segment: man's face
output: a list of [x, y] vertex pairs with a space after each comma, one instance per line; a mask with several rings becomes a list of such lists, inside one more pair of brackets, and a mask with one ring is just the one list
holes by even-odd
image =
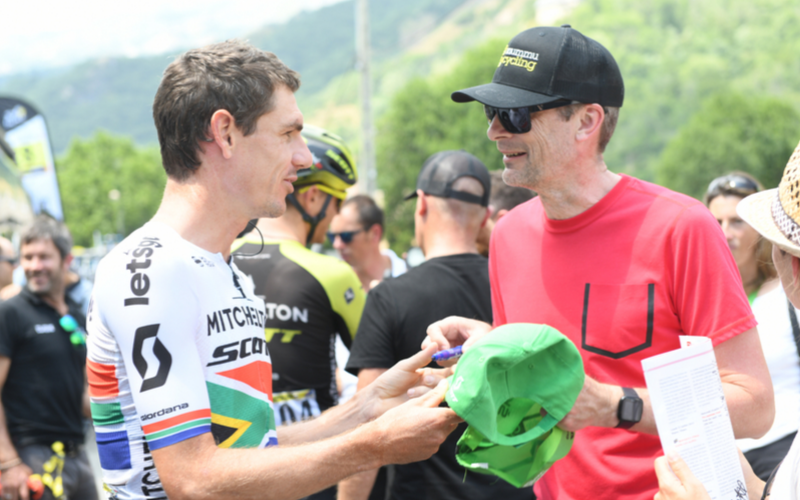
[[311, 165], [311, 154], [301, 135], [303, 116], [297, 106], [294, 95], [287, 87], [280, 85], [273, 94], [274, 108], [259, 118], [255, 132], [239, 139], [236, 153], [240, 154], [242, 168], [236, 170], [230, 180], [235, 183], [235, 191], [241, 195], [241, 199], [254, 207], [253, 217], [278, 217], [285, 212], [285, 197], [294, 190], [292, 184], [297, 178], [297, 170]]
[[575, 112], [569, 122], [563, 119], [558, 109], [552, 109], [533, 113], [531, 116], [532, 126], [530, 131], [524, 134], [512, 134], [503, 127], [498, 117], [494, 117], [487, 132], [488, 137], [497, 143], [498, 150], [502, 153], [505, 167], [503, 178], [507, 185], [524, 187], [538, 191], [542, 185], [564, 175], [570, 175], [567, 167], [574, 156], [574, 123], [579, 113]]
[[26, 276], [28, 288], [37, 295], [44, 295], [63, 290], [64, 280], [67, 270], [67, 262], [61, 256], [53, 241], [49, 239], [39, 239], [23, 245], [20, 250], [20, 263]]
[[338, 250], [343, 260], [352, 266], [357, 265], [365, 260], [370, 251], [369, 233], [365, 231], [359, 219], [358, 213], [354, 204], [349, 204], [342, 208], [338, 216], [333, 219], [330, 228], [330, 232], [335, 233], [352, 232], [361, 231], [356, 234], [354, 234], [350, 243], [345, 243], [342, 238], [337, 236], [333, 243], [333, 247]]

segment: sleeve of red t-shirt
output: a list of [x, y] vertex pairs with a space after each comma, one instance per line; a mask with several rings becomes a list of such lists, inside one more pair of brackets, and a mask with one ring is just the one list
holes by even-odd
[[756, 326], [756, 322], [744, 291], [738, 269], [718, 223], [704, 205], [697, 204], [686, 208], [676, 222], [671, 239], [671, 254], [672, 282], [674, 304], [684, 332], [688, 335], [705, 336], [711, 338], [715, 346]]

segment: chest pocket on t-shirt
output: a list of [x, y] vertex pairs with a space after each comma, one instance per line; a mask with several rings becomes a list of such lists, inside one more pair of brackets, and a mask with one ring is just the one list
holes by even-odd
[[590, 352], [614, 359], [619, 359], [648, 348], [652, 342], [655, 293], [655, 284], [636, 284], [608, 285], [587, 283], [585, 287], [582, 320], [582, 348]]

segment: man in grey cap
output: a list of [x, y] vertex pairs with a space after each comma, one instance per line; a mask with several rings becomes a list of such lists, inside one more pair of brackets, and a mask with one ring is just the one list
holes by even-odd
[[[444, 151], [431, 156], [424, 164], [418, 177], [416, 189], [407, 199], [416, 198], [415, 233], [419, 245], [427, 259], [423, 264], [394, 279], [382, 282], [369, 293], [359, 328], [353, 344], [347, 370], [359, 376], [359, 387], [365, 386], [409, 353], [417, 352], [429, 323], [451, 315], [465, 316], [491, 323], [491, 304], [487, 260], [476, 252], [476, 235], [489, 216], [487, 208], [491, 186], [488, 170], [474, 155], [461, 151]], [[395, 500], [415, 500], [421, 498], [452, 500], [467, 498], [475, 500], [501, 498], [508, 500], [532, 499], [531, 490], [519, 490], [493, 477], [465, 471], [455, 460], [456, 443], [466, 427], [464, 423], [448, 437], [434, 456], [423, 462], [396, 466], [390, 497]], [[340, 484], [338, 499], [343, 500], [366, 499], [376, 475], [374, 471], [352, 477]]]
[[[530, 28], [514, 37], [502, 53], [492, 83], [453, 93], [455, 102], [479, 101], [484, 107], [489, 124], [488, 135], [503, 156], [505, 183], [534, 190], [540, 196], [506, 215], [492, 232], [490, 264], [494, 326], [519, 322], [549, 324], [568, 336], [581, 351], [587, 375], [583, 390], [571, 412], [558, 425], [577, 433], [572, 451], [535, 484], [537, 496], [544, 499], [614, 498], [627, 500], [652, 498], [658, 487], [652, 465], [661, 450], [640, 360], [678, 348], [680, 334], [711, 337], [736, 437], [760, 437], [770, 428], [774, 413], [772, 386], [756, 331], [756, 323], [742, 289], [737, 269], [717, 222], [699, 201], [631, 177], [610, 172], [602, 155], [613, 133], [624, 96], [622, 76], [615, 60], [602, 45], [567, 26]], [[442, 348], [466, 342], [466, 349], [492, 327], [466, 319], [449, 319], [429, 327], [428, 336]]]

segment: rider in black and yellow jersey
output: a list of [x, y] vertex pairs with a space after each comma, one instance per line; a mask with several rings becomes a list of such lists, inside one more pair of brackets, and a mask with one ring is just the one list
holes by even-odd
[[338, 259], [313, 252], [306, 247], [314, 243], [322, 243], [331, 220], [336, 215], [347, 188], [355, 184], [357, 176], [351, 154], [340, 138], [324, 130], [306, 125], [302, 133], [313, 156], [313, 167], [299, 171], [294, 193], [288, 195], [286, 213], [278, 219], [259, 219], [257, 228], [233, 244], [233, 256], [239, 269], [253, 280], [256, 295], [262, 297], [266, 304], [265, 334], [273, 367], [273, 399], [277, 426], [315, 417], [338, 402], [335, 373], [336, 365], [334, 354], [335, 335], [339, 335], [348, 349], [357, 330], [365, 301], [365, 294], [356, 275], [350, 266]]

